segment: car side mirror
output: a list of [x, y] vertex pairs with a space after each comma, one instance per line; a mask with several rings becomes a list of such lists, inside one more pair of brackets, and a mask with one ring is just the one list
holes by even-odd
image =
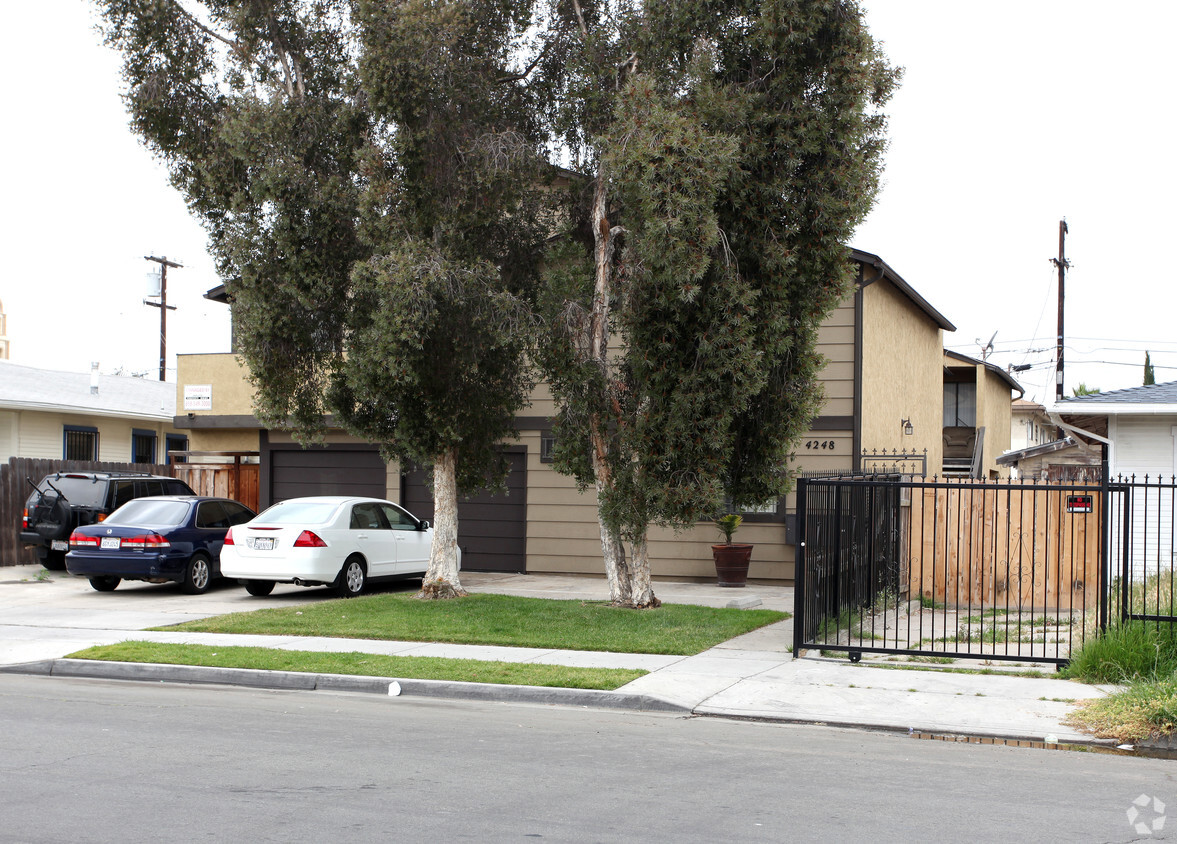
[[420, 530], [428, 530], [430, 527], [430, 522], [427, 520], [422, 520], [420, 524]]

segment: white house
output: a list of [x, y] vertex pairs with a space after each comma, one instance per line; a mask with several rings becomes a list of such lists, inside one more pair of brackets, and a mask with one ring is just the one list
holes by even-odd
[[[1087, 442], [1106, 445], [1109, 478], [1131, 482], [1122, 493], [1116, 493], [1115, 507], [1125, 502], [1131, 513], [1131, 563], [1135, 574], [1142, 575], [1164, 572], [1166, 577], [1175, 569], [1174, 514], [1177, 510], [1177, 487], [1173, 478], [1177, 473], [1177, 381], [1058, 400], [1051, 409], [1051, 417], [1068, 435]], [[1118, 548], [1122, 538], [1113, 519], [1111, 548]]]
[[187, 449], [187, 436], [175, 429], [176, 384], [130, 377], [100, 375], [95, 367], [91, 373], [64, 372], [22, 366], [0, 359], [0, 463], [12, 457], [59, 459], [129, 463], [166, 463], [166, 451]]
[[1090, 442], [1105, 443], [1108, 447], [1108, 463], [1110, 476], [1169, 477], [1177, 474], [1177, 381], [1062, 399], [1055, 402], [1051, 409], [1051, 417], [1066, 433]]

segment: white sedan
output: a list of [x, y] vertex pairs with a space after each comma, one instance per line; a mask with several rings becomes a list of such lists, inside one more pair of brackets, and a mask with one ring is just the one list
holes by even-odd
[[398, 505], [382, 499], [347, 496], [320, 496], [290, 499], [274, 505], [245, 524], [235, 526], [227, 533], [220, 557], [221, 576], [244, 581], [248, 593], [257, 596], [269, 595], [277, 582], [307, 586], [328, 585], [342, 598], [360, 594], [368, 580], [422, 577], [428, 568], [433, 532], [428, 521], [420, 520]]

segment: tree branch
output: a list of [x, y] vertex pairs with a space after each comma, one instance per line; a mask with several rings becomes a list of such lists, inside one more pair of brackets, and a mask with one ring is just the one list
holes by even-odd
[[579, 0], [572, 0], [573, 6], [578, 19], [580, 30], [583, 38], [588, 39], [588, 32]]

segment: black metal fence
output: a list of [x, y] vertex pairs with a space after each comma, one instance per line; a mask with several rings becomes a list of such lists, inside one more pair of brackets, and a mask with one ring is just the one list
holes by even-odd
[[1173, 484], [1059, 484], [858, 477], [799, 480], [795, 648], [847, 652], [854, 661], [869, 652], [902, 654], [925, 659], [975, 658], [1064, 663], [1072, 650], [1107, 621], [1110, 596], [1138, 617], [1155, 618], [1173, 614]]
[[1142, 480], [1134, 476], [1113, 488], [1112, 496], [1121, 517], [1111, 523], [1109, 553], [1111, 560], [1110, 600], [1122, 619], [1146, 620], [1160, 624], [1177, 622], [1175, 558], [1175, 525], [1177, 479], [1145, 476]]

